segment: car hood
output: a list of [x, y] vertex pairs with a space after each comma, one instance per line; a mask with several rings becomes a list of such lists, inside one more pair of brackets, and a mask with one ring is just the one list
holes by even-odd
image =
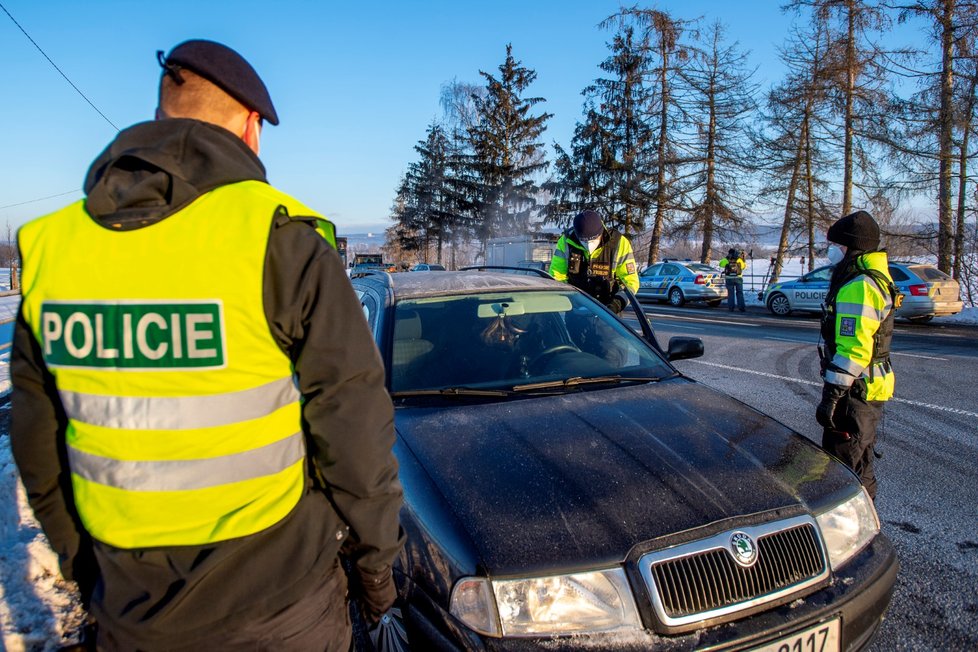
[[549, 572], [621, 562], [635, 545], [727, 519], [781, 509], [797, 510], [853, 493], [855, 477], [806, 440], [770, 418], [721, 393], [681, 377], [664, 382], [499, 402], [397, 409], [397, 432], [423, 467], [473, 546], [487, 573], [498, 575]]

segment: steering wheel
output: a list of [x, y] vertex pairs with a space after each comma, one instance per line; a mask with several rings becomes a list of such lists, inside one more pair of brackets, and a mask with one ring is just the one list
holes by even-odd
[[534, 368], [542, 361], [549, 358], [554, 355], [561, 352], [580, 352], [579, 348], [573, 345], [567, 344], [561, 344], [549, 347], [538, 354], [528, 363], [528, 367]]

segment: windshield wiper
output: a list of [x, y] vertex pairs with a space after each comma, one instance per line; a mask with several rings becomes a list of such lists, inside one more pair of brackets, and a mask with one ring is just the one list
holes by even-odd
[[626, 382], [656, 382], [662, 379], [659, 377], [644, 377], [614, 375], [610, 376], [586, 377], [577, 376], [565, 379], [550, 381], [546, 381], [515, 386], [511, 389], [515, 392], [531, 391], [541, 389], [567, 388], [578, 386], [593, 384], [616, 384]]
[[391, 394], [391, 398], [397, 398], [422, 396], [509, 396], [513, 393], [511, 390], [499, 389], [477, 389], [462, 387], [419, 390], [398, 391]]

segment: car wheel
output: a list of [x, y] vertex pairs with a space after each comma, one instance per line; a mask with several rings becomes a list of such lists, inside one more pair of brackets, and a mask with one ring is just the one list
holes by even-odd
[[668, 296], [668, 300], [671, 305], [678, 307], [683, 306], [685, 302], [685, 298], [681, 289], [677, 287], [673, 287], [669, 292]]
[[772, 313], [780, 317], [788, 316], [791, 312], [791, 306], [786, 296], [780, 293], [775, 293], [768, 299], [767, 306]]

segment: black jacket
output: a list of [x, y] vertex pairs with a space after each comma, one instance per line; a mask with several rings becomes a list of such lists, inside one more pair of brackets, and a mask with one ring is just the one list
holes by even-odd
[[[393, 446], [393, 407], [384, 386], [383, 365], [337, 252], [300, 218], [272, 220], [264, 269], [263, 308], [274, 340], [292, 361], [303, 400], [302, 413], [310, 458], [307, 491], [291, 514], [271, 528], [251, 536], [210, 545], [133, 550], [118, 549], [90, 539], [82, 527], [74, 507], [63, 437], [66, 421], [52, 376], [45, 367], [41, 348], [20, 314], [15, 329], [11, 368], [13, 382], [11, 444], [32, 507], [59, 558], [65, 579], [77, 581], [96, 618], [126, 647], [189, 643], [199, 636], [246, 620], [256, 613], [272, 613], [308, 595], [333, 569], [339, 547], [345, 540], [361, 570], [370, 573], [387, 570], [403, 543], [397, 520], [402, 498]], [[177, 119], [138, 124], [122, 132], [93, 163], [85, 183], [87, 213], [104, 227], [119, 230], [141, 228], [165, 219], [203, 194], [222, 185], [245, 180], [266, 181], [263, 165], [242, 141], [224, 129], [198, 121]]]

